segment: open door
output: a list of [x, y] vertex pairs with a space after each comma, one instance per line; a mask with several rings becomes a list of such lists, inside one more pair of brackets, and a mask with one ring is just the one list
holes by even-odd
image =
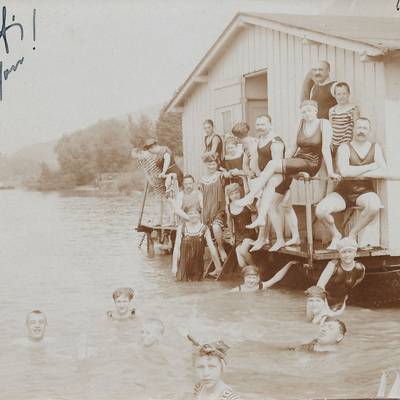
[[246, 121], [250, 127], [250, 134], [253, 136], [257, 136], [255, 124], [257, 116], [268, 112], [268, 94], [267, 70], [262, 70], [255, 73], [244, 75], [243, 80], [244, 113], [246, 117]]

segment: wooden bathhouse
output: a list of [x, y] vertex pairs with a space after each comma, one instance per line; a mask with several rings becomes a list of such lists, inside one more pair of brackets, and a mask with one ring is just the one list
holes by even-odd
[[[331, 66], [331, 79], [349, 82], [351, 89], [351, 101], [359, 106], [361, 113], [372, 121], [372, 139], [382, 144], [388, 165], [397, 170], [400, 166], [400, 18], [349, 17], [335, 16], [308, 16], [273, 14], [238, 13], [227, 26], [174, 95], [168, 105], [168, 111], [182, 112], [183, 129], [184, 170], [198, 178], [202, 173], [201, 150], [204, 145], [202, 122], [208, 118], [213, 119], [218, 133], [227, 135], [235, 122], [246, 121], [250, 125], [251, 133], [255, 134], [255, 116], [267, 112], [271, 115], [275, 130], [284, 137], [289, 147], [293, 147], [295, 143], [302, 86], [305, 76], [317, 60], [327, 60]], [[393, 263], [400, 254], [400, 181], [381, 179], [378, 184], [378, 190], [383, 202], [383, 207], [377, 220], [368, 230], [369, 250], [359, 255], [375, 257], [374, 266]], [[312, 206], [324, 196], [326, 181], [310, 181], [308, 199], [304, 182], [297, 181], [292, 184], [291, 192], [294, 204], [308, 208], [312, 216]], [[314, 245], [314, 259], [329, 259], [335, 255], [317, 251]], [[323, 235], [314, 219], [312, 223], [315, 242]]]

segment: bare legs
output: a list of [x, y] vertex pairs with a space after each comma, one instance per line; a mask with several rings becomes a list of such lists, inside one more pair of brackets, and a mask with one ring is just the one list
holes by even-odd
[[[325, 197], [318, 205], [316, 209], [316, 214], [318, 218], [330, 232], [332, 236], [331, 244], [328, 247], [329, 250], [336, 250], [337, 241], [342, 237], [342, 235], [335, 225], [333, 216], [331, 215], [333, 212], [337, 212], [345, 210], [346, 206], [345, 200], [337, 192], [332, 192]], [[374, 220], [379, 211], [381, 204], [378, 194], [370, 192], [371, 193], [366, 193], [359, 196], [356, 201], [356, 205], [362, 208], [360, 215], [355, 224], [349, 233], [349, 237], [350, 237], [356, 240], [359, 232]]]
[[379, 211], [381, 204], [379, 197], [376, 193], [370, 192], [371, 193], [366, 193], [359, 196], [356, 201], [356, 205], [362, 208], [360, 215], [356, 223], [349, 233], [349, 237], [350, 237], [356, 240], [358, 233], [374, 220]]
[[341, 239], [342, 235], [336, 226], [332, 213], [342, 211], [346, 209], [346, 204], [344, 199], [337, 192], [332, 192], [327, 195], [316, 207], [316, 216], [330, 233], [332, 239], [330, 245], [326, 248], [329, 250], [336, 250], [337, 241]]
[[223, 246], [223, 234], [222, 229], [220, 225], [216, 223], [212, 223], [212, 228], [217, 245], [218, 252], [222, 262], [226, 261], [227, 255]]
[[271, 160], [260, 174], [259, 177], [254, 180], [250, 190], [248, 194], [238, 201], [238, 206], [245, 206], [252, 203], [257, 193], [264, 189], [267, 183], [274, 174], [278, 173], [282, 173], [282, 160], [276, 159], [278, 160]]
[[253, 240], [249, 239], [244, 239], [242, 243], [236, 247], [236, 253], [239, 266], [242, 268], [246, 267], [248, 265], [254, 265], [254, 261], [252, 256], [249, 251], [250, 248], [254, 242]]

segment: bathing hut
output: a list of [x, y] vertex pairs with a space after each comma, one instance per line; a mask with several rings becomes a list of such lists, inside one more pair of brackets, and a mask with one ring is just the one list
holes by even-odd
[[[198, 177], [202, 174], [201, 151], [204, 145], [203, 141], [202, 122], [208, 118], [213, 119], [218, 133], [229, 134], [234, 123], [243, 120], [249, 123], [252, 134], [255, 134], [255, 116], [267, 112], [272, 116], [274, 128], [284, 137], [289, 147], [295, 146], [296, 135], [302, 86], [305, 76], [315, 61], [326, 60], [331, 64], [331, 79], [349, 82], [352, 91], [351, 101], [359, 106], [362, 114], [372, 121], [372, 139], [382, 144], [389, 166], [400, 169], [400, 158], [398, 154], [400, 147], [400, 18], [347, 17], [337, 16], [309, 16], [270, 14], [238, 13], [223, 31], [170, 101], [166, 111], [182, 112], [184, 161], [184, 171]], [[397, 203], [400, 193], [400, 182], [392, 180], [380, 180], [378, 185], [383, 204], [380, 216], [368, 236], [372, 246], [367, 256], [400, 256], [400, 208]], [[306, 206], [304, 182], [296, 181], [291, 187], [294, 204]], [[312, 181], [308, 203], [316, 204], [323, 195], [326, 183], [322, 181]], [[314, 240], [322, 234], [314, 221]], [[325, 254], [315, 257], [328, 258], [333, 256]]]

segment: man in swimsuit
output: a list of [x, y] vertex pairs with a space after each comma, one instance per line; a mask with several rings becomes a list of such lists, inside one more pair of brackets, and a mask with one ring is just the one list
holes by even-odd
[[47, 320], [46, 316], [42, 311], [38, 310], [33, 310], [27, 315], [26, 320], [26, 325], [28, 334], [28, 338], [33, 342], [38, 342], [42, 341], [45, 335], [47, 324]]
[[337, 346], [343, 339], [346, 332], [346, 327], [344, 323], [340, 320], [331, 318], [327, 318], [321, 325], [319, 333], [317, 338], [306, 344], [301, 345], [294, 348], [290, 348], [290, 350], [300, 351], [307, 352], [332, 352], [337, 350]]
[[180, 191], [175, 199], [171, 199], [173, 206], [175, 214], [179, 216], [183, 220], [188, 222], [189, 218], [183, 210], [186, 208], [196, 208], [194, 209], [202, 208], [202, 194], [195, 186], [195, 181], [193, 175], [185, 175], [183, 179], [183, 191]]
[[[316, 209], [316, 216], [330, 232], [332, 236], [332, 240], [327, 249], [335, 250], [337, 242], [342, 236], [336, 226], [332, 213], [342, 211], [351, 206], [357, 206], [361, 208], [361, 212], [358, 219], [355, 224], [351, 229], [348, 236], [354, 239], [356, 239], [359, 232], [374, 220], [379, 211], [381, 204], [380, 198], [375, 191], [372, 179], [352, 179], [341, 181], [337, 186], [334, 191], [326, 196], [318, 205]], [[381, 147], [377, 143], [373, 143], [368, 140], [371, 128], [371, 123], [367, 118], [363, 117], [356, 121], [353, 139], [350, 143], [344, 143], [339, 146], [337, 157], [339, 173], [344, 177], [370, 177], [383, 175], [386, 164]]]
[[214, 122], [210, 119], [204, 120], [203, 126], [205, 134], [204, 142], [205, 144], [205, 152], [202, 157], [205, 157], [211, 155], [215, 156], [220, 164], [223, 159], [223, 142], [221, 136], [214, 132]]
[[330, 75], [330, 65], [328, 61], [324, 60], [319, 60], [312, 68], [311, 72], [306, 77], [306, 82], [311, 80], [311, 84], [308, 84], [308, 87], [311, 87], [309, 97], [305, 95], [304, 97], [317, 102], [318, 106], [318, 118], [329, 119], [329, 109], [337, 104], [337, 102], [334, 96], [334, 88], [336, 81], [331, 80]]

